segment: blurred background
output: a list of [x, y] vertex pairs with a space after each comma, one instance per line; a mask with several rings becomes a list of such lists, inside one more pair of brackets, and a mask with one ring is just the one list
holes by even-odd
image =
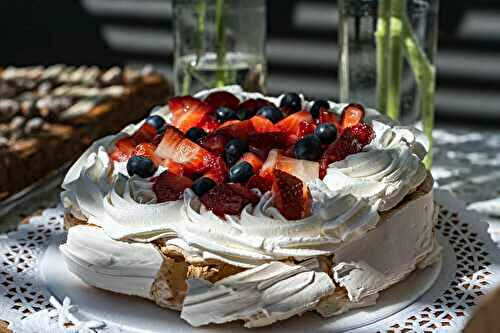
[[[152, 64], [171, 77], [173, 44], [171, 0], [16, 0], [0, 2], [0, 28], [2, 32], [0, 58], [0, 65], [32, 65], [57, 63], [110, 65], [117, 64]], [[437, 125], [456, 124], [475, 126], [500, 127], [500, 2], [491, 0], [464, 1], [460, 0], [440, 0], [440, 36], [437, 59], [438, 75], [438, 92], [436, 102]], [[286, 91], [300, 91], [310, 98], [326, 97], [338, 99], [337, 60], [337, 36], [338, 18], [336, 0], [274, 0], [268, 2], [268, 76], [267, 89], [270, 94], [276, 94]]]

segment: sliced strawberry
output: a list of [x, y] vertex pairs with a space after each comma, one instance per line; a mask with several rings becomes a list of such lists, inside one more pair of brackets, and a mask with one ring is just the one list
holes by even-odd
[[244, 140], [248, 139], [248, 135], [255, 132], [254, 128], [251, 121], [247, 120], [242, 121], [238, 120], [232, 120], [224, 123], [215, 131], [218, 132], [225, 133], [234, 138], [238, 138]]
[[186, 133], [190, 128], [195, 127], [199, 127], [202, 125], [207, 125], [210, 121], [210, 116], [208, 115], [206, 110], [200, 109], [196, 109], [182, 114], [178, 117], [174, 117], [172, 122], [174, 126], [184, 133]]
[[261, 168], [263, 164], [263, 162], [261, 158], [254, 153], [250, 152], [246, 152], [241, 158], [238, 162], [242, 162], [243, 161], [249, 163], [252, 167], [254, 173], [257, 174]]
[[253, 175], [248, 181], [246, 185], [248, 189], [255, 189], [253, 188], [259, 189], [261, 193], [265, 193], [271, 190], [272, 186], [272, 181], [261, 176], [257, 175]]
[[223, 154], [224, 152], [225, 145], [231, 140], [230, 136], [226, 134], [221, 132], [216, 132], [218, 133], [213, 133], [208, 135], [204, 137], [199, 140], [199, 145], [213, 153], [219, 155]]
[[299, 124], [299, 129], [298, 138], [301, 139], [306, 136], [314, 133], [315, 129], [316, 129], [316, 125], [313, 123], [305, 121], [301, 121]]
[[160, 158], [155, 155], [156, 146], [154, 144], [150, 143], [142, 143], [138, 145], [135, 148], [133, 155], [142, 156], [146, 157], [152, 160], [153, 162], [156, 166], [160, 165], [162, 161], [161, 158]]
[[161, 162], [161, 165], [165, 167], [169, 172], [178, 176], [189, 176], [187, 175], [183, 165], [174, 161], [170, 159], [166, 159]]
[[334, 113], [327, 110], [322, 109], [320, 112], [320, 115], [318, 119], [319, 121], [319, 123], [329, 123], [335, 125], [338, 129], [342, 126], [340, 126], [340, 122], [337, 115]]
[[210, 105], [198, 99], [188, 96], [183, 96], [181, 97], [175, 97], [169, 100], [169, 108], [172, 113], [172, 124], [184, 133], [192, 127], [197, 127], [201, 124], [206, 124], [209, 120], [208, 116], [215, 110]]
[[223, 107], [227, 107], [233, 110], [237, 109], [240, 103], [239, 99], [237, 97], [230, 93], [226, 91], [217, 91], [210, 94], [206, 97], [204, 101], [209, 104], [215, 109], [222, 106]]
[[368, 145], [375, 137], [375, 133], [373, 129], [368, 125], [362, 122], [358, 124], [353, 126], [346, 129], [344, 130], [351, 133], [353, 137], [357, 139], [363, 146]]
[[202, 176], [212, 179], [216, 183], [222, 183], [226, 180], [228, 173], [228, 169], [222, 157], [217, 156], [206, 160], [206, 168], [208, 171]]
[[320, 160], [320, 178], [323, 179], [326, 174], [326, 170], [331, 163], [345, 159], [349, 155], [357, 153], [361, 151], [364, 146], [354, 137], [350, 131], [344, 131], [344, 133], [333, 143], [326, 149], [322, 156]]
[[313, 123], [313, 119], [310, 113], [306, 111], [300, 111], [293, 114], [278, 122], [276, 126], [288, 134], [298, 136], [300, 131], [300, 126], [299, 128], [301, 122]]
[[244, 109], [248, 110], [252, 112], [257, 112], [261, 107], [269, 105], [274, 105], [271, 102], [261, 98], [256, 98], [258, 99], [249, 99], [243, 102], [239, 105], [239, 109]]
[[133, 141], [137, 144], [148, 142], [152, 142], [157, 134], [157, 131], [155, 127], [149, 124], [144, 123], [132, 136]]
[[202, 195], [200, 199], [207, 209], [211, 210], [215, 214], [222, 217], [225, 215], [236, 215], [240, 214], [244, 207], [250, 204], [256, 204], [259, 200], [257, 196], [249, 190], [238, 184], [233, 184], [223, 183], [216, 186]]
[[158, 203], [181, 200], [185, 189], [191, 187], [192, 183], [191, 179], [183, 176], [178, 176], [172, 173], [165, 171], [156, 178], [153, 186], [153, 190], [156, 195]]
[[280, 170], [287, 173], [292, 175], [298, 178], [305, 183], [307, 183], [319, 177], [319, 163], [314, 161], [302, 160], [289, 157], [280, 154], [275, 165], [275, 170]]
[[342, 128], [346, 128], [351, 127], [358, 124], [359, 123], [363, 120], [365, 113], [364, 107], [360, 104], [352, 103], [346, 106], [343, 110], [341, 117], [341, 124]]
[[264, 117], [260, 116], [255, 116], [250, 119], [250, 120], [254, 128], [257, 133], [274, 132], [278, 132], [280, 129], [273, 124], [270, 120]]
[[273, 204], [287, 220], [298, 220], [306, 218], [311, 215], [312, 200], [311, 195], [306, 185], [298, 178], [280, 170], [274, 170], [274, 176], [275, 180], [272, 187], [273, 197]]
[[178, 117], [182, 114], [193, 110], [202, 109], [206, 108], [207, 104], [200, 100], [191, 96], [177, 96], [179, 97], [174, 97], [169, 100], [168, 104], [170, 112], [172, 113], [174, 118]]
[[126, 137], [119, 140], [115, 143], [116, 148], [122, 155], [126, 156], [126, 160], [132, 156], [134, 152], [136, 144], [132, 137]]
[[269, 132], [265, 133], [257, 133], [249, 135], [248, 142], [249, 146], [252, 146], [260, 148], [266, 148], [270, 149], [275, 148], [283, 149], [287, 147], [287, 135], [282, 132]]
[[126, 154], [122, 152], [118, 149], [116, 149], [109, 155], [111, 159], [111, 160], [119, 162], [125, 162], [131, 157]]
[[272, 149], [269, 153], [267, 157], [267, 158], [263, 164], [259, 173], [260, 176], [268, 180], [272, 183], [274, 177], [273, 175], [273, 171], [277, 163], [280, 152], [278, 149]]
[[197, 144], [184, 137], [181, 132], [174, 127], [170, 126], [167, 126], [164, 136], [160, 144], [156, 149], [155, 154], [163, 159], [169, 158], [175, 162], [182, 164], [186, 168], [190, 170], [203, 172], [204, 171], [208, 161], [213, 158], [212, 154]]
[[200, 127], [206, 131], [207, 133], [211, 133], [215, 131], [219, 126], [220, 125], [218, 121], [212, 116], [210, 115], [206, 117], [198, 124], [198, 127]]

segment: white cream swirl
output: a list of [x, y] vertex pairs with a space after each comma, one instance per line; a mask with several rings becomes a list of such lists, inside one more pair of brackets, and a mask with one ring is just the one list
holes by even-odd
[[376, 133], [376, 139], [361, 152], [349, 156], [343, 160], [331, 164], [328, 169], [324, 181], [332, 191], [345, 191], [361, 198], [365, 198], [377, 207], [379, 211], [386, 211], [395, 207], [408, 194], [413, 192], [425, 179], [427, 175], [425, 167], [421, 160], [426, 155], [426, 144], [419, 135], [417, 130], [403, 127], [392, 127], [373, 120], [373, 126]]
[[268, 192], [262, 196], [259, 203], [253, 208], [250, 204], [244, 209], [240, 216], [226, 216], [224, 220], [207, 210], [189, 189], [185, 194], [185, 212], [187, 217], [184, 228], [181, 232], [183, 238], [194, 248], [200, 250], [204, 259], [217, 259], [227, 263], [242, 267], [254, 267], [264, 262], [292, 257], [298, 260], [302, 260], [319, 255], [328, 255], [334, 253], [336, 249], [344, 243], [360, 238], [369, 230], [375, 227], [379, 219], [377, 211], [369, 205], [365, 199], [358, 199], [351, 195], [335, 194], [318, 180], [310, 184], [312, 194], [315, 198], [314, 213], [309, 217], [301, 220], [291, 221], [286, 220], [272, 204], [272, 195]]

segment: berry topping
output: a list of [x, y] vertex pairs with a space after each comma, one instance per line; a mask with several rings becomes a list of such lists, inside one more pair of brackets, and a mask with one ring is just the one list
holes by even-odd
[[161, 163], [161, 159], [154, 154], [156, 147], [154, 144], [150, 143], [143, 143], [136, 146], [133, 155], [146, 157], [153, 161], [153, 162], [156, 166], [160, 164]]
[[201, 196], [205, 193], [210, 190], [216, 186], [216, 183], [211, 179], [207, 177], [200, 177], [193, 182], [191, 188], [194, 192], [196, 195]]
[[172, 160], [167, 158], [162, 161], [161, 164], [164, 167], [171, 173], [180, 176], [182, 175], [189, 176], [185, 174], [184, 166], [183, 165]]
[[312, 123], [313, 121], [312, 117], [310, 113], [306, 111], [300, 111], [289, 116], [277, 123], [276, 126], [282, 131], [291, 135], [299, 136], [301, 127], [300, 123], [303, 121], [308, 123]]
[[230, 120], [236, 120], [238, 119], [236, 115], [235, 111], [226, 107], [218, 107], [215, 112], [215, 116], [218, 122], [223, 123]]
[[192, 186], [192, 182], [189, 178], [182, 176], [178, 176], [169, 172], [170, 171], [163, 171], [155, 180], [153, 187], [153, 191], [155, 192], [157, 199], [157, 203], [180, 200], [181, 199], [185, 189]]
[[268, 106], [264, 106], [258, 110], [257, 115], [266, 118], [272, 122], [272, 123], [276, 123], [283, 119], [283, 114], [278, 108], [273, 105], [266, 105]]
[[363, 146], [368, 145], [375, 137], [375, 133], [373, 129], [368, 125], [364, 123], [360, 123], [358, 124], [353, 126], [346, 129], [345, 131], [351, 133], [353, 137], [357, 139]]
[[328, 167], [331, 163], [345, 159], [349, 155], [354, 154], [360, 152], [363, 147], [363, 145], [354, 137], [350, 131], [344, 131], [340, 137], [326, 149], [321, 158], [320, 163], [320, 178], [322, 179], [326, 175], [326, 171]]
[[132, 156], [135, 150], [136, 143], [135, 145], [135, 143], [131, 137], [126, 137], [119, 140], [115, 143], [116, 149], [112, 156], [113, 159], [119, 161], [125, 161]]
[[216, 132], [221, 132], [226, 134], [234, 138], [239, 138], [243, 140], [246, 140], [249, 134], [254, 132], [255, 130], [250, 120], [241, 121], [237, 120], [233, 120], [224, 123], [220, 125]]
[[338, 128], [340, 128], [340, 122], [336, 114], [332, 112], [325, 110], [321, 110], [319, 118], [319, 123], [328, 123], [333, 125], [337, 127]]
[[210, 115], [213, 111], [212, 107], [206, 103], [190, 96], [186, 96], [182, 97], [175, 97], [169, 100], [169, 108], [172, 113], [172, 124], [184, 133], [193, 127], [205, 127], [201, 125], [210, 124]]
[[252, 167], [253, 173], [257, 174], [259, 170], [260, 170], [263, 164], [263, 162], [261, 158], [257, 155], [256, 154], [251, 152], [246, 152], [248, 153], [243, 154], [239, 162], [245, 162], [249, 163]]
[[275, 180], [272, 187], [273, 197], [273, 204], [287, 220], [298, 220], [306, 218], [311, 214], [312, 200], [310, 193], [306, 185], [298, 178], [280, 170], [274, 170], [274, 176]]
[[200, 139], [206, 136], [207, 136], [207, 134], [204, 129], [197, 127], [193, 127], [186, 132], [186, 137], [191, 140], [191, 141], [196, 142]]
[[320, 139], [315, 135], [309, 135], [300, 140], [295, 144], [294, 149], [294, 156], [298, 159], [308, 160], [313, 161], [319, 160], [322, 154], [321, 143]]
[[254, 113], [256, 112], [264, 106], [269, 105], [273, 105], [272, 103], [264, 99], [260, 98], [256, 99], [249, 99], [240, 104], [239, 108], [249, 110], [249, 111]]
[[362, 121], [364, 117], [365, 113], [364, 107], [360, 104], [352, 103], [346, 106], [343, 110], [341, 118], [341, 126], [344, 128], [352, 127], [352, 126], [356, 125]]
[[202, 195], [200, 199], [205, 206], [215, 214], [219, 216], [240, 214], [244, 207], [250, 204], [254, 205], [258, 203], [259, 199], [257, 195], [239, 184], [230, 184], [224, 183], [216, 186]]
[[310, 123], [305, 121], [301, 121], [299, 124], [299, 129], [298, 138], [300, 138], [300, 139], [308, 135], [313, 134], [314, 134], [316, 127], [317, 126], [313, 123]]
[[318, 178], [319, 174], [319, 163], [306, 160], [301, 160], [285, 156], [280, 153], [279, 150], [274, 149], [270, 151], [267, 159], [264, 163], [259, 173], [259, 175], [272, 181], [274, 177], [273, 173], [274, 169], [280, 170], [295, 176], [300, 179], [305, 183]]
[[166, 123], [162, 116], [156, 115], [152, 115], [154, 116], [150, 116], [145, 119], [145, 123], [150, 125], [154, 127], [158, 131], [162, 130]]
[[248, 145], [243, 141], [239, 139], [231, 139], [226, 145], [224, 149], [224, 153], [225, 161], [230, 165], [232, 165], [236, 163], [247, 150], [248, 152]]
[[136, 175], [142, 178], [152, 177], [156, 171], [156, 167], [151, 159], [143, 156], [133, 156], [128, 160], [127, 165], [127, 171], [130, 176]]
[[268, 119], [262, 116], [257, 115], [251, 118], [250, 121], [252, 124], [254, 128], [255, 132], [261, 133], [268, 132], [276, 132], [280, 130]]
[[254, 175], [248, 180], [247, 185], [246, 185], [248, 189], [252, 189], [256, 188], [256, 189], [260, 190], [261, 193], [265, 193], [269, 191], [271, 191], [272, 185], [272, 181], [269, 180], [259, 175]]
[[220, 183], [225, 182], [227, 178], [228, 170], [226, 165], [222, 157], [216, 156], [218, 157], [212, 157], [207, 160], [205, 169], [209, 171], [207, 171], [202, 175], [211, 179], [215, 182]]
[[254, 174], [252, 165], [247, 162], [243, 161], [236, 164], [232, 167], [231, 168], [229, 172], [229, 181], [233, 183], [243, 183], [245, 182]]
[[217, 91], [210, 94], [205, 98], [205, 102], [212, 106], [215, 109], [221, 107], [226, 107], [234, 110], [237, 109], [240, 103], [238, 98], [229, 92], [225, 91]]
[[337, 137], [337, 128], [333, 125], [329, 123], [323, 123], [318, 125], [314, 133], [320, 139], [322, 144], [329, 144], [335, 141]]
[[136, 144], [148, 142], [152, 142], [155, 137], [156, 137], [157, 133], [157, 129], [151, 125], [146, 123], [145, 123], [132, 135], [132, 139]]
[[255, 113], [249, 110], [244, 108], [241, 108], [236, 111], [236, 116], [238, 120], [246, 120], [251, 118]]
[[291, 114], [300, 111], [302, 108], [302, 100], [300, 96], [296, 93], [286, 93], [282, 98], [280, 104], [280, 108], [282, 108], [286, 114]]
[[328, 111], [330, 107], [329, 104], [329, 102], [325, 100], [319, 100], [315, 101], [310, 109], [310, 114], [311, 112], [312, 117], [316, 119], [320, 117], [321, 111]]
[[213, 133], [209, 135], [204, 137], [199, 140], [199, 145], [206, 149], [215, 154], [220, 155], [225, 152], [224, 151], [225, 145], [230, 141], [231, 137], [223, 133]]

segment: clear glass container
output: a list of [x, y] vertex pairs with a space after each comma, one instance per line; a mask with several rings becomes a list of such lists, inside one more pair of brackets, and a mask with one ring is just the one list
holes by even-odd
[[266, 0], [173, 0], [175, 46], [174, 65], [176, 94], [192, 94], [200, 90], [234, 84], [241, 85], [245, 90], [264, 92], [265, 88], [266, 74], [265, 44], [266, 38]]
[[[339, 30], [339, 63], [340, 97], [343, 102], [356, 101], [377, 109], [403, 124], [422, 128], [431, 141], [434, 116], [435, 71], [434, 64], [437, 46], [438, 30], [438, 12], [439, 0], [339, 0], [340, 25]], [[431, 153], [425, 163], [430, 166]]]

